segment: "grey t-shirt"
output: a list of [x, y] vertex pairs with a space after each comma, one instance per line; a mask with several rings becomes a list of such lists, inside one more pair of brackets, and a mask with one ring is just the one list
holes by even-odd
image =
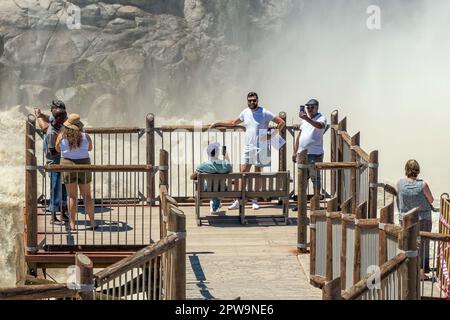
[[45, 153], [48, 165], [49, 164], [59, 164], [60, 162], [60, 153], [54, 156], [51, 155], [50, 149], [55, 149], [57, 137], [62, 127], [62, 126], [58, 128], [54, 126], [50, 123], [46, 133], [45, 140]]

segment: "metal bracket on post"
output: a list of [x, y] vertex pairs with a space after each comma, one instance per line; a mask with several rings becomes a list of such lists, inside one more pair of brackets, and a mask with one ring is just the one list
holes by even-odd
[[138, 139], [140, 139], [144, 134], [152, 132], [151, 131], [151, 129], [149, 128], [143, 128], [139, 130], [138, 135]]
[[150, 202], [151, 200], [151, 199], [146, 197], [141, 191], [138, 191], [138, 196], [140, 201], [145, 202]]
[[366, 169], [368, 168], [368, 164], [366, 162], [360, 161], [359, 159], [356, 161], [358, 169]]
[[171, 235], [176, 235], [178, 239], [186, 239], [186, 237], [187, 233], [185, 232], [168, 232], [168, 236]]
[[45, 198], [43, 194], [42, 194], [37, 198], [37, 202], [39, 203], [43, 203], [43, 200], [45, 200]]
[[153, 177], [158, 171], [165, 171], [169, 169], [169, 167], [167, 166], [155, 166], [153, 167], [154, 171], [153, 169], [152, 173]]
[[155, 128], [154, 130], [162, 139], [163, 137], [163, 133], [161, 129], [157, 128]]
[[151, 133], [152, 131], [156, 132], [162, 139], [163, 135], [162, 130], [158, 128], [150, 129], [152, 128], [141, 128], [138, 133], [138, 137], [139, 139], [147, 133]]
[[286, 129], [294, 138], [295, 136], [295, 128], [289, 127], [287, 127]]
[[413, 258], [418, 257], [418, 250], [412, 250], [406, 251], [399, 249], [396, 251], [399, 253], [403, 253], [405, 254], [407, 258]]
[[42, 130], [40, 129], [38, 129], [34, 132], [36, 132], [38, 136], [42, 139], [44, 139], [44, 134]]

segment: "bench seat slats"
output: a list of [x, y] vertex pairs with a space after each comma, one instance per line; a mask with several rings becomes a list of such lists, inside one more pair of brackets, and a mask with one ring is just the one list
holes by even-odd
[[200, 218], [200, 214], [199, 210], [203, 200], [209, 200], [215, 197], [221, 199], [239, 199], [241, 204], [240, 213], [241, 223], [245, 223], [245, 202], [251, 199], [258, 198], [280, 198], [283, 202], [283, 215], [287, 224], [288, 214], [290, 175], [288, 171], [287, 172], [269, 173], [241, 173], [219, 174], [199, 174], [196, 192], [196, 215], [198, 225], [201, 225]]

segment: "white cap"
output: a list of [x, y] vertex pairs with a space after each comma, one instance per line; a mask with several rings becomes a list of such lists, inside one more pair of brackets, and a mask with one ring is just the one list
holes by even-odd
[[209, 144], [207, 148], [207, 153], [209, 157], [212, 157], [212, 152], [215, 151], [215, 156], [217, 157], [219, 155], [220, 149], [220, 143], [216, 142]]

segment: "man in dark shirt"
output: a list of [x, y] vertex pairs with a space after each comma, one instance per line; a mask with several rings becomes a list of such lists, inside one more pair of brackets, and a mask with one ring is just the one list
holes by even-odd
[[39, 127], [45, 134], [51, 122], [55, 121], [54, 120], [53, 112], [57, 109], [61, 109], [66, 110], [66, 107], [63, 101], [59, 100], [54, 100], [46, 106], [50, 108], [50, 110], [51, 114], [49, 116], [41, 112], [41, 109], [37, 108], [34, 109], [35, 115], [37, 119]]
[[[64, 122], [67, 118], [67, 114], [65, 110], [60, 108], [57, 108], [52, 111], [53, 121], [50, 122], [46, 134], [44, 148], [47, 164], [60, 164], [60, 153], [56, 151], [55, 147], [56, 145], [56, 139], [61, 129]], [[65, 185], [61, 184], [61, 172], [50, 172], [49, 176], [51, 181], [50, 186], [50, 202], [48, 210], [52, 213], [51, 223], [55, 223], [59, 222], [56, 216], [56, 212], [61, 212], [61, 220], [69, 220], [66, 214], [67, 208], [67, 193]]]

